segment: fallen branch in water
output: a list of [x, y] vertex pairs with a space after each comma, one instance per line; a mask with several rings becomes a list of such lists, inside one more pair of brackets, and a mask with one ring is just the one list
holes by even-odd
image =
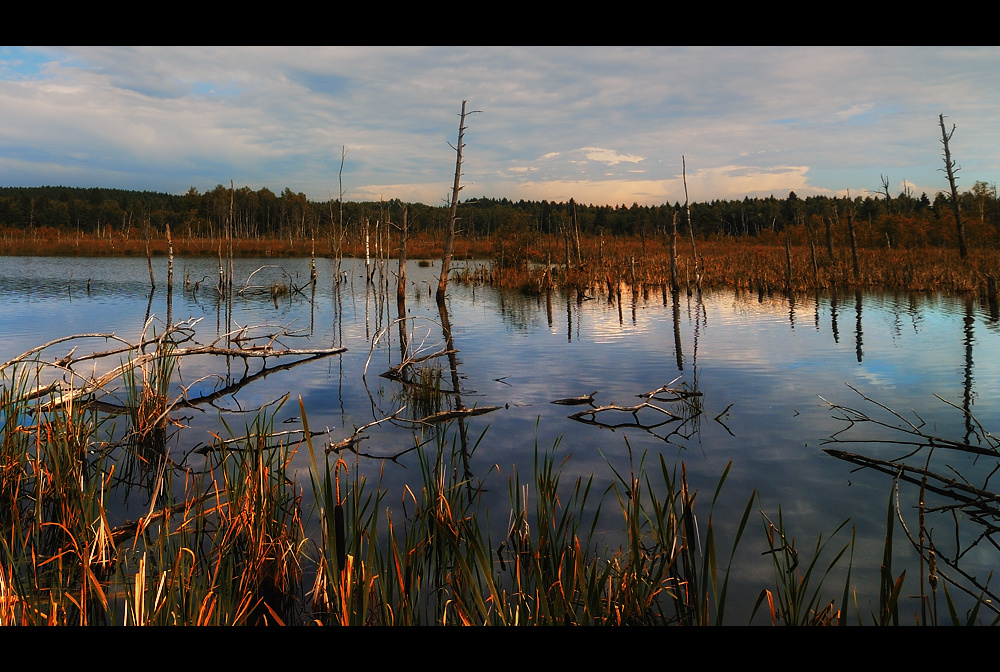
[[[25, 360], [29, 357], [50, 347], [67, 341], [83, 339], [97, 338], [108, 340], [112, 339], [120, 341], [127, 344], [127, 342], [111, 333], [109, 334], [79, 334], [58, 338], [31, 349], [0, 365], [0, 371], [14, 364]], [[62, 366], [66, 366], [66, 357], [57, 361], [55, 365]], [[126, 351], [133, 348], [130, 344], [129, 347], [115, 352]], [[74, 347], [70, 354], [77, 349]]]
[[[986, 431], [975, 417], [968, 413], [970, 418], [979, 429], [982, 436], [987, 442], [987, 448], [926, 433], [923, 429], [924, 421], [913, 412], [920, 424], [916, 425], [905, 417], [881, 403], [870, 398], [848, 383], [847, 387], [869, 402], [897, 419], [902, 425], [897, 425], [875, 418], [860, 410], [831, 402], [822, 396], [818, 397], [837, 413], [834, 417], [849, 424], [835, 433], [828, 439], [824, 441], [825, 444], [868, 443], [910, 446], [918, 449], [925, 446], [933, 446], [993, 457], [1000, 457], [1000, 443]], [[873, 426], [889, 430], [897, 436], [901, 435], [906, 438], [885, 440], [868, 438], [863, 440], [845, 439], [839, 437], [861, 423], [869, 423]], [[943, 402], [955, 407], [952, 403], [938, 397]], [[956, 407], [964, 413], [964, 409]]]
[[447, 349], [422, 356], [408, 359], [401, 363], [392, 367], [379, 375], [381, 377], [393, 380], [402, 381], [402, 372], [405, 368], [436, 358], [458, 353], [458, 349]]
[[329, 444], [325, 448], [326, 453], [334, 452], [338, 453], [344, 450], [350, 449], [357, 453], [355, 446], [368, 436], [361, 434], [369, 428], [386, 421], [390, 421], [395, 419], [405, 410], [406, 406], [403, 406], [393, 413], [380, 419], [367, 424], [359, 428], [356, 428], [352, 435], [338, 442]]
[[[825, 444], [863, 444], [871, 446], [900, 446], [906, 449], [906, 454], [889, 460], [832, 449], [825, 449], [826, 454], [859, 466], [853, 470], [870, 469], [892, 476], [896, 516], [910, 543], [921, 559], [920, 598], [936, 602], [936, 589], [940, 578], [965, 593], [976, 602], [970, 622], [981, 607], [1000, 614], [995, 602], [1000, 598], [988, 588], [993, 567], [990, 562], [976, 568], [987, 578], [981, 579], [960, 566], [961, 561], [972, 556], [970, 552], [1000, 548], [994, 537], [1000, 532], [1000, 496], [988, 483], [1000, 469], [1000, 464], [983, 463], [986, 458], [1000, 459], [1000, 440], [988, 432], [968, 410], [938, 397], [943, 402], [962, 412], [966, 421], [966, 441], [952, 440], [924, 431], [926, 424], [914, 410], [915, 422], [848, 385], [851, 390], [877, 409], [876, 414], [824, 400], [834, 412], [834, 417], [846, 423], [844, 428], [833, 433]], [[944, 465], [954, 476], [945, 476], [931, 470], [931, 461], [939, 447], [975, 455], [974, 470], [983, 480], [979, 488], [949, 463]], [[919, 490], [913, 508], [918, 519], [914, 535], [906, 523], [900, 501], [900, 481], [916, 485]], [[861, 426], [873, 428], [878, 432], [874, 436], [846, 438], [844, 433]], [[921, 450], [927, 451], [923, 467], [907, 463]], [[976, 435], [981, 445], [969, 444], [970, 435]], [[934, 536], [942, 523], [946, 529], [942, 536]], [[942, 570], [945, 565], [956, 573], [951, 577]], [[943, 499], [938, 502], [927, 501], [929, 494]], [[937, 618], [935, 605], [932, 616], [924, 615], [933, 622]], [[952, 621], [958, 623], [958, 616], [952, 611]], [[952, 598], [946, 594], [951, 610]], [[975, 524], [971, 530], [967, 528], [969, 523]]]
[[582, 396], [566, 398], [554, 400], [550, 403], [561, 405], [577, 405], [592, 404], [595, 396], [599, 391], [595, 391], [587, 395], [582, 395]]
[[921, 467], [917, 467], [834, 449], [824, 449], [825, 452], [833, 457], [853, 463], [862, 468], [870, 468], [919, 486], [924, 478], [932, 479], [941, 485], [937, 486], [926, 484], [927, 491], [955, 500], [965, 505], [974, 505], [993, 515], [1000, 516], [1000, 507], [992, 508], [985, 505], [989, 503], [1000, 503], [1000, 495], [976, 488], [964, 482], [937, 474]]
[[[247, 435], [226, 439], [220, 439], [218, 443], [197, 447], [189, 452], [204, 455], [214, 451], [220, 451], [224, 448], [230, 452], [258, 452], [284, 446], [283, 438], [294, 438], [301, 441], [307, 433], [301, 429], [278, 432], [272, 432], [262, 436], [270, 442], [259, 445], [251, 445], [262, 437], [255, 435]], [[322, 435], [324, 432], [312, 431], [308, 433], [310, 437]], [[238, 447], [238, 443], [245, 443], [250, 447]], [[277, 443], [271, 443], [271, 439], [276, 439]]]
[[[51, 346], [68, 341], [99, 338], [121, 342], [122, 347], [73, 357], [78, 346], [73, 348], [69, 354], [53, 363], [34, 360], [34, 366], [55, 368], [71, 379], [41, 384], [25, 393], [24, 398], [31, 399], [51, 395], [51, 399], [37, 410], [47, 410], [64, 405], [103, 390], [113, 381], [158, 359], [210, 355], [239, 358], [247, 364], [249, 360], [286, 357], [304, 357], [310, 359], [342, 354], [347, 348], [304, 349], [274, 346], [280, 336], [294, 336], [286, 329], [258, 336], [249, 335], [250, 327], [244, 327], [234, 332], [221, 335], [209, 344], [177, 348], [178, 343], [186, 343], [194, 339], [194, 325], [201, 320], [190, 320], [169, 326], [159, 336], [145, 337], [153, 318], [147, 322], [138, 341], [131, 343], [113, 334], [80, 334], [59, 338], [27, 351], [0, 366], [0, 370], [7, 366], [21, 362]], [[72, 368], [85, 361], [106, 359], [124, 353], [136, 353], [123, 363], [100, 375], [93, 374], [86, 377]], [[252, 377], [244, 377], [246, 383], [281, 367], [266, 368]], [[230, 347], [219, 345], [225, 339], [229, 339], [237, 347]], [[257, 339], [267, 339], [264, 345], [252, 345]], [[181, 400], [180, 405], [191, 405]], [[212, 399], [218, 395], [207, 395]]]
[[482, 415], [492, 412], [501, 408], [500, 406], [482, 406], [484, 407], [466, 408], [462, 408], [454, 410], [444, 411], [430, 415], [418, 420], [412, 422], [419, 424], [437, 424], [455, 419]]
[[[683, 418], [665, 409], [659, 407], [648, 402], [644, 402], [634, 406], [619, 406], [612, 404], [582, 411], [572, 414], [568, 418], [584, 422], [591, 422], [595, 424], [603, 424], [597, 422], [596, 418], [598, 413], [613, 411], [631, 413], [638, 424], [639, 423], [638, 412], [645, 408], [651, 409], [668, 416], [671, 421], [682, 420]], [[585, 416], [590, 416], [589, 419]]]
[[110, 531], [111, 541], [116, 545], [139, 534], [148, 525], [158, 520], [187, 510], [216, 495], [215, 493], [208, 493], [163, 509], [143, 518], [125, 523], [114, 528]]

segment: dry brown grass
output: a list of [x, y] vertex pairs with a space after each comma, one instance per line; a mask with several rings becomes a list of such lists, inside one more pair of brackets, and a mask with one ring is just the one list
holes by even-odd
[[[839, 288], [879, 288], [912, 291], [951, 292], [985, 291], [987, 277], [1000, 267], [1000, 250], [974, 248], [963, 262], [956, 249], [926, 246], [907, 249], [859, 248], [859, 274], [855, 277], [850, 252], [846, 247], [836, 248], [832, 257], [817, 243], [815, 269], [810, 248], [802, 236], [792, 236], [790, 275], [783, 238], [773, 235], [760, 239], [699, 240], [697, 270], [688, 240], [678, 241], [678, 276], [681, 288], [694, 287], [700, 274], [702, 288], [729, 287], [751, 291], [804, 291]], [[670, 282], [669, 244], [664, 236], [630, 237], [584, 236], [581, 241], [582, 266], [575, 265], [567, 274], [562, 238], [521, 233], [514, 239], [456, 239], [455, 259], [490, 259], [492, 266], [459, 279], [537, 293], [554, 286], [578, 287], [630, 285], [660, 285]], [[167, 240], [115, 233], [108, 237], [45, 230], [27, 234], [6, 232], [0, 239], [0, 255], [65, 256], [145, 256], [147, 247], [153, 256], [167, 255]], [[234, 239], [233, 252], [236, 257], [280, 257], [333, 256], [333, 246], [329, 239], [285, 238]], [[216, 256], [226, 252], [226, 244], [219, 239], [175, 237], [173, 243], [175, 256]], [[409, 236], [406, 255], [411, 259], [433, 259], [441, 256], [443, 241], [426, 232]], [[364, 242], [347, 241], [341, 250], [344, 256], [364, 257]], [[398, 241], [393, 237], [380, 252], [373, 244], [370, 253], [396, 258]], [[548, 274], [544, 268], [547, 261], [553, 264]]]
[[[836, 250], [832, 259], [824, 248], [817, 248], [815, 268], [809, 245], [790, 246], [791, 274], [783, 241], [765, 244], [753, 241], [703, 240], [697, 243], [699, 261], [696, 267], [689, 243], [679, 243], [677, 265], [680, 288], [694, 288], [700, 275], [702, 288], [728, 287], [750, 291], [807, 291], [852, 288], [958, 293], [985, 290], [988, 276], [1000, 269], [1000, 250], [972, 250], [967, 261], [960, 260], [957, 250], [928, 247], [909, 249], [859, 249], [859, 272], [856, 279], [849, 250]], [[617, 287], [621, 284], [643, 286], [668, 284], [670, 280], [669, 247], [661, 240], [629, 238], [601, 239], [592, 237], [582, 240], [583, 264], [566, 272], [565, 263], [557, 264], [555, 259], [564, 260], [566, 255], [553, 244], [554, 253], [545, 252], [542, 244], [528, 258], [544, 265], [528, 268], [506, 268], [489, 276], [489, 281], [500, 286], [537, 291], [544, 285], [546, 255], [553, 259], [552, 284], [573, 287]]]

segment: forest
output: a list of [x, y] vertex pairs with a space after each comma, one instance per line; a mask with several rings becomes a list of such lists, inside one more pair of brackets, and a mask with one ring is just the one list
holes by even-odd
[[[0, 235], [7, 238], [27, 233], [35, 240], [57, 239], [72, 233], [140, 239], [162, 238], [168, 225], [176, 239], [215, 239], [224, 236], [231, 212], [233, 237], [242, 239], [271, 238], [295, 240], [332, 237], [334, 230], [348, 230], [365, 222], [397, 222], [404, 204], [397, 200], [382, 202], [316, 202], [286, 187], [279, 195], [267, 188], [231, 188], [221, 184], [203, 194], [193, 187], [183, 195], [98, 188], [44, 187], [0, 187]], [[802, 198], [791, 192], [784, 197], [750, 198], [690, 203], [690, 221], [698, 240], [747, 239], [759, 244], [783, 243], [787, 235], [792, 245], [805, 245], [813, 235], [817, 246], [834, 246], [845, 241], [848, 216], [854, 221], [858, 247], [874, 249], [952, 248], [958, 246], [951, 197], [940, 191], [932, 198], [905, 191], [892, 196], [887, 187], [883, 193], [851, 197], [810, 196]], [[578, 202], [518, 201], [482, 197], [467, 199], [459, 205], [460, 236], [472, 241], [528, 233], [559, 235], [575, 215], [577, 231], [584, 236], [660, 238], [670, 230], [675, 212], [679, 235], [689, 236], [688, 217], [681, 203], [659, 205], [586, 205]], [[981, 181], [960, 195], [960, 207], [969, 245], [972, 249], [994, 249], [1000, 246], [1000, 203], [995, 186]], [[410, 234], [435, 234], [447, 227], [448, 207], [409, 203], [407, 207]]]

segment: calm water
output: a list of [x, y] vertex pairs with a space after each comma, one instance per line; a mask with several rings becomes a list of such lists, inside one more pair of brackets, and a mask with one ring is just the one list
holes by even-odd
[[[960, 409], [966, 405], [987, 428], [1000, 428], [1000, 325], [973, 299], [881, 294], [772, 297], [712, 291], [701, 300], [681, 294], [677, 304], [657, 288], [635, 297], [625, 288], [620, 301], [601, 292], [581, 302], [563, 295], [528, 297], [458, 284], [450, 287], [448, 304], [462, 403], [503, 407], [467, 423], [473, 440], [486, 433], [472, 458], [471, 471], [491, 489], [486, 498], [494, 520], [508, 520], [507, 478], [515, 471], [530, 476], [535, 447], [556, 448], [565, 483], [594, 474], [597, 493], [629, 469], [629, 441], [634, 461], [656, 467], [660, 454], [672, 465], [683, 461], [705, 517], [716, 483], [730, 460], [733, 465], [713, 517], [725, 556], [741, 511], [756, 489], [762, 511], [776, 521], [779, 505], [789, 534], [807, 558], [819, 534], [827, 535], [849, 517], [858, 532], [853, 574], [863, 615], [876, 588], [891, 478], [836, 459], [822, 452], [822, 442], [844, 426], [821, 398], [874, 412], [845, 382], [892, 409], [919, 414], [931, 434], [974, 441]], [[172, 320], [198, 319], [196, 340], [205, 344], [240, 326], [269, 325], [297, 331], [283, 343], [294, 348], [347, 347], [347, 353], [274, 374], [216, 403], [216, 409], [183, 413], [190, 428], [174, 449], [179, 456], [217, 430], [220, 413], [234, 429], [251, 420], [241, 409], [253, 409], [289, 393], [293, 396], [275, 418], [279, 428], [296, 428], [301, 394], [312, 429], [327, 429], [333, 442], [399, 408], [399, 385], [377, 375], [400, 361], [393, 278], [389, 301], [365, 283], [363, 263], [346, 260], [347, 280], [336, 284], [332, 261], [319, 259], [316, 291], [273, 300], [263, 291], [236, 298], [229, 316], [213, 286], [219, 267], [209, 259], [176, 259]], [[166, 317], [166, 260], [156, 260], [157, 288], [151, 297], [145, 259], [0, 258], [0, 362], [51, 339], [76, 333], [101, 332], [136, 340], [149, 314], [157, 331]], [[678, 379], [677, 383], [701, 391], [705, 413], [680, 434], [629, 428], [613, 431], [567, 418], [582, 407], [552, 405], [551, 400], [597, 392], [595, 404], [639, 404], [637, 396]], [[758, 592], [774, 584], [759, 515], [755, 515], [739, 551], [729, 623], [745, 623]], [[438, 269], [409, 262], [407, 302], [409, 340], [429, 352], [445, 347], [437, 306], [429, 292]], [[255, 286], [290, 279], [302, 285], [309, 276], [308, 260], [236, 260], [235, 278], [238, 288], [258, 267], [270, 265], [253, 276]], [[356, 467], [377, 480], [380, 472], [391, 503], [398, 502], [403, 485], [419, 476], [416, 455], [411, 452], [394, 463], [367, 457]], [[229, 374], [243, 375], [243, 364], [183, 359], [178, 373], [191, 390], [209, 391]], [[361, 450], [375, 456], [391, 456], [413, 446], [413, 432], [384, 423], [367, 431]], [[931, 464], [940, 474], [955, 470], [980, 486], [997, 461], [951, 452]], [[897, 528], [895, 573], [908, 568], [904, 594], [918, 592], [915, 556]], [[977, 547], [963, 558], [962, 567], [985, 580], [997, 556]], [[905, 448], [854, 443], [842, 448], [888, 460], [905, 454]], [[915, 487], [901, 486], [901, 505], [915, 531]], [[942, 548], [955, 535], [944, 518], [933, 532]], [[305, 484], [308, 457], [303, 451], [294, 464]], [[831, 579], [826, 592], [839, 600], [844, 582]], [[206, 283], [196, 292], [184, 289], [185, 276]], [[609, 494], [603, 517], [611, 524], [616, 503]], [[847, 437], [866, 438], [875, 434], [861, 426]], [[600, 543], [619, 544], [614, 530], [608, 530]], [[67, 354], [59, 345], [45, 355], [50, 360]], [[446, 358], [443, 387], [453, 386]], [[107, 347], [100, 340], [80, 347], [101, 350]], [[907, 601], [902, 612], [909, 615], [916, 606]]]

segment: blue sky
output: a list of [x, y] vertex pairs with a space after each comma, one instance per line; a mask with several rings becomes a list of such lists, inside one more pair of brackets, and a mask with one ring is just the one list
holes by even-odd
[[191, 185], [204, 192], [221, 183], [301, 191], [317, 201], [337, 196], [342, 146], [347, 148], [343, 187], [347, 200], [393, 199], [443, 204], [453, 178], [458, 116], [462, 100], [479, 112], [468, 118], [462, 198], [483, 196], [605, 204], [658, 204], [684, 200], [680, 156], [685, 155], [692, 200], [774, 196], [878, 192], [884, 174], [894, 195], [906, 187], [931, 196], [945, 188], [938, 113], [957, 126], [951, 145], [963, 190], [978, 180], [1000, 183], [1000, 47], [676, 47], [141, 47], [0, 48], [0, 186], [114, 187], [184, 193]]

